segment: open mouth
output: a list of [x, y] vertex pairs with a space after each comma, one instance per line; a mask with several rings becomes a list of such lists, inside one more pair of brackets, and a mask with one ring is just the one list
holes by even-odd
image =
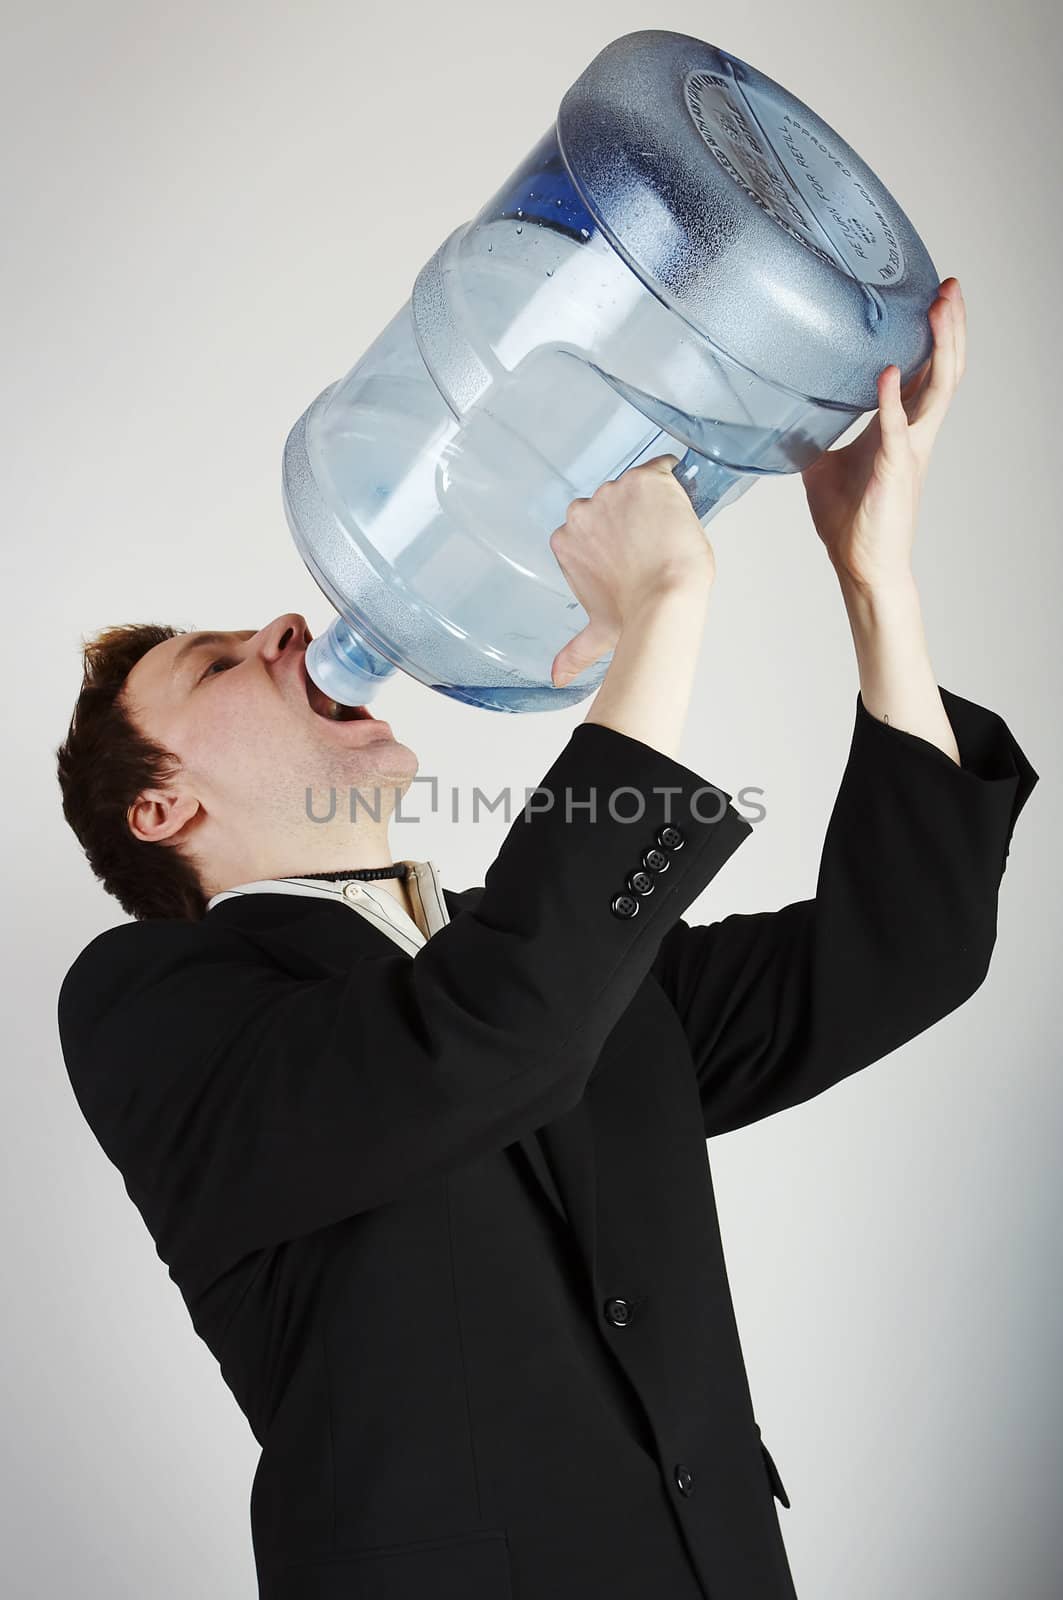
[[323, 693], [304, 670], [303, 676], [307, 699], [311, 709], [319, 716], [327, 720], [340, 721], [365, 720], [374, 720], [365, 706], [346, 706], [340, 704]]

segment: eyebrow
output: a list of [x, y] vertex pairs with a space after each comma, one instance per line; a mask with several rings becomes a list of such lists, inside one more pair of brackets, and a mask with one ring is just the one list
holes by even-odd
[[188, 657], [198, 649], [213, 646], [231, 644], [236, 636], [232, 634], [221, 632], [206, 632], [187, 638], [176, 653], [171, 670], [171, 678], [176, 677]]

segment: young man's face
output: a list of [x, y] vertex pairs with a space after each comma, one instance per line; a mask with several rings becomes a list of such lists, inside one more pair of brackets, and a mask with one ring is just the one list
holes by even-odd
[[[131, 812], [130, 823], [138, 837], [162, 840], [191, 824], [188, 837], [200, 859], [234, 860], [243, 842], [252, 856], [267, 855], [270, 841], [314, 838], [315, 851], [325, 828], [350, 830], [349, 790], [360, 792], [358, 822], [368, 820], [366, 806], [379, 807], [383, 824], [417, 771], [416, 754], [396, 740], [388, 723], [362, 709], [338, 719], [327, 714], [330, 702], [308, 681], [304, 654], [311, 637], [302, 615], [289, 612], [259, 629], [220, 634], [191, 633], [161, 642], [146, 653], [130, 672], [124, 693], [126, 707], [143, 734], [180, 758], [181, 772], [166, 786], [173, 796], [163, 801], [158, 790]], [[334, 823], [314, 822], [330, 811], [330, 790], [336, 791]]]

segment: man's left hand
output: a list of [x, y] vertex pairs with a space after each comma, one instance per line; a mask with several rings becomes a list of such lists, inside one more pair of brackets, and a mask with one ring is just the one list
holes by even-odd
[[958, 278], [944, 279], [928, 314], [934, 341], [933, 354], [901, 388], [899, 367], [890, 365], [878, 377], [879, 408], [859, 436], [843, 448], [826, 451], [801, 473], [813, 522], [838, 575], [869, 591], [911, 579], [911, 556], [918, 506], [933, 444], [965, 368], [966, 309]]

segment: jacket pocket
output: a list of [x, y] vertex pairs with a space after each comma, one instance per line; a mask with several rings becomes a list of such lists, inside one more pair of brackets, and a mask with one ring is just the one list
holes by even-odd
[[427, 1600], [513, 1600], [507, 1530], [493, 1529], [406, 1544], [369, 1547], [347, 1553], [337, 1552], [284, 1563], [259, 1574], [259, 1600]]

